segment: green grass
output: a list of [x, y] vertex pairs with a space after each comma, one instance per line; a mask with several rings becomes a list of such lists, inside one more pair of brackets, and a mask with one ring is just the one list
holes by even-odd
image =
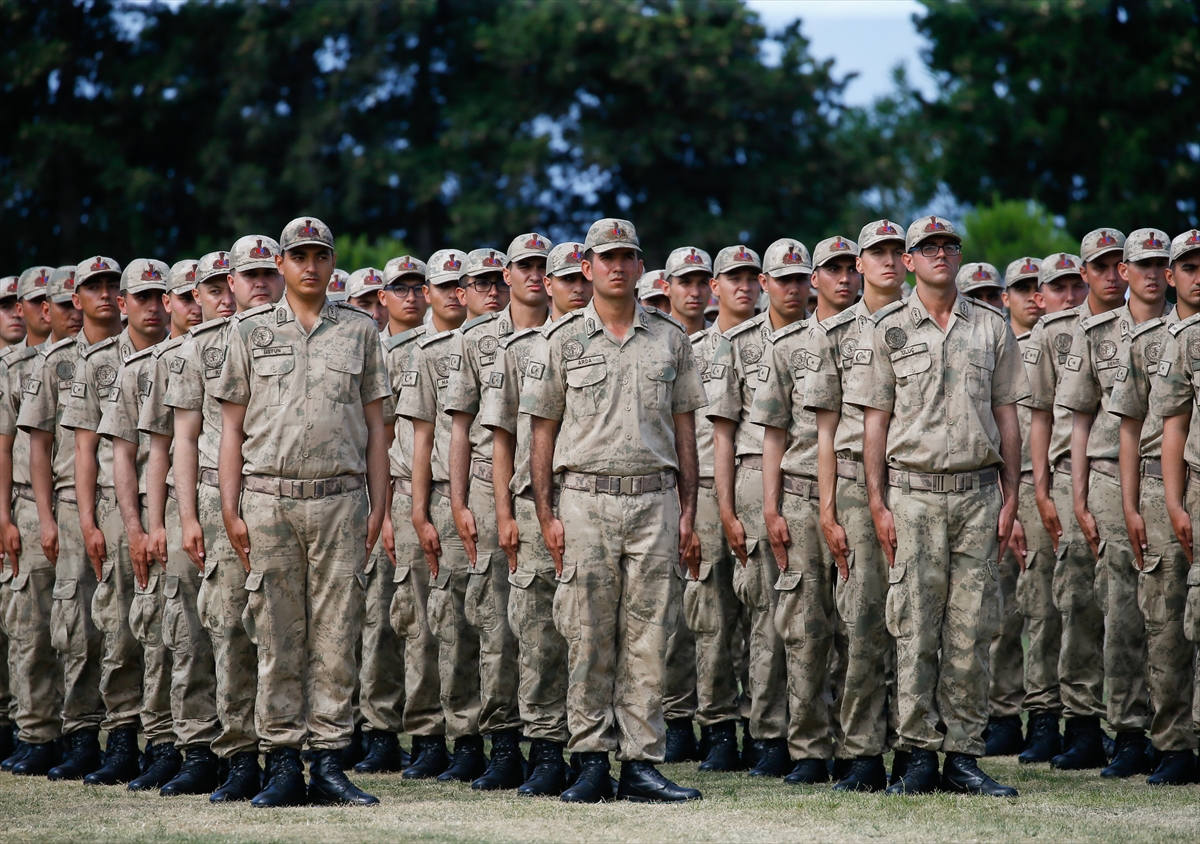
[[569, 806], [553, 799], [519, 799], [512, 793], [480, 795], [466, 786], [403, 782], [398, 775], [353, 777], [356, 783], [380, 797], [382, 806], [362, 809], [313, 808], [260, 811], [245, 805], [214, 807], [203, 797], [163, 799], [155, 793], [132, 794], [123, 787], [96, 787], [0, 775], [0, 841], [339, 841], [571, 842], [710, 841], [957, 841], [1084, 840], [1110, 842], [1200, 840], [1200, 786], [1150, 788], [1141, 778], [1115, 783], [1101, 781], [1097, 772], [1069, 773], [1019, 765], [1014, 758], [983, 760], [983, 769], [1022, 792], [1018, 800], [939, 795], [919, 798], [835, 794], [827, 787], [791, 787], [777, 781], [759, 782], [740, 774], [699, 775], [693, 765], [662, 766], [667, 776], [704, 791], [704, 801], [682, 806], [650, 806], [619, 803], [596, 806]]

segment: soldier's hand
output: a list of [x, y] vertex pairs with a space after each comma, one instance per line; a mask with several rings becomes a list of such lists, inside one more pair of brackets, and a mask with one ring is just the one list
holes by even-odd
[[1006, 501], [1001, 508], [998, 519], [997, 534], [999, 540], [996, 561], [1002, 560], [1009, 547], [1012, 533], [1016, 522], [1016, 508], [1015, 501]]
[[244, 569], [248, 575], [251, 570], [249, 555], [251, 546], [248, 535], [248, 528], [244, 520], [239, 516], [225, 519], [226, 532], [232, 546], [242, 563]]
[[517, 568], [517, 555], [519, 544], [519, 528], [514, 518], [497, 519], [499, 545], [505, 552], [508, 559], [509, 573], [515, 573]]
[[4, 526], [3, 535], [2, 539], [4, 552], [12, 562], [12, 569], [14, 577], [19, 574], [19, 557], [22, 549], [19, 529], [15, 525], [10, 522]]
[[1144, 568], [1144, 553], [1148, 546], [1146, 532], [1145, 523], [1140, 513], [1126, 513], [1126, 522], [1129, 538], [1135, 557], [1135, 567], [1140, 573]]
[[475, 567], [477, 558], [477, 550], [476, 546], [478, 535], [473, 514], [468, 507], [454, 509], [453, 514], [457, 532], [461, 539], [472, 567]]
[[768, 537], [773, 552], [776, 559], [778, 569], [783, 572], [788, 570], [788, 549], [791, 543], [790, 534], [787, 523], [781, 514], [773, 513], [766, 515], [765, 519]]
[[732, 551], [742, 566], [746, 566], [748, 559], [744, 527], [739, 519], [734, 516], [727, 520], [723, 518], [722, 522], [724, 533]]
[[127, 538], [132, 568], [137, 585], [144, 590], [148, 584], [149, 562], [147, 543], [148, 536], [144, 533], [128, 534]]
[[1099, 552], [1100, 538], [1094, 517], [1089, 510], [1076, 511], [1077, 522], [1094, 556], [1098, 556]]
[[98, 582], [102, 579], [104, 565], [107, 559], [106, 540], [102, 531], [96, 526], [87, 531], [84, 538], [86, 551], [91, 562]]
[[547, 521], [541, 523], [544, 541], [555, 563], [556, 577], [561, 577], [563, 570], [563, 562], [565, 550], [565, 540], [562, 522], [555, 517]]
[[203, 573], [205, 564], [205, 549], [203, 531], [198, 521], [188, 521], [182, 523], [182, 547], [199, 570]]
[[1059, 541], [1063, 533], [1056, 506], [1050, 497], [1037, 498], [1036, 502], [1043, 525], [1050, 536], [1056, 553], [1058, 549]]
[[1019, 520], [1014, 520], [1008, 544], [1018, 562], [1020, 572], [1024, 573], [1026, 569], [1027, 545], [1027, 540], [1023, 526]]
[[687, 525], [681, 518], [680, 525], [680, 563], [690, 573], [692, 580], [698, 580], [699, 576], [701, 556], [701, 548], [699, 537], [695, 534], [693, 525], [689, 519]]
[[883, 508], [878, 512], [872, 514], [877, 534], [885, 554], [889, 567], [894, 567], [897, 547], [897, 537], [893, 515], [890, 510]]
[[835, 561], [838, 572], [843, 582], [847, 582], [849, 578], [849, 571], [848, 558], [850, 549], [845, 531], [839, 523], [835, 521], [828, 523], [822, 520], [821, 525], [827, 544]]
[[44, 556], [50, 561], [52, 565], [56, 565], [59, 551], [58, 528], [55, 521], [51, 520], [50, 521], [41, 523], [39, 527], [40, 537], [40, 542]]
[[365, 542], [366, 546], [366, 553], [369, 558], [379, 538], [383, 528], [384, 513], [374, 509], [368, 516], [367, 526], [368, 530]]
[[166, 528], [152, 529], [147, 538], [147, 554], [150, 559], [157, 561], [165, 566], [167, 559], [167, 549]]
[[1190, 516], [1185, 509], [1169, 507], [1168, 511], [1174, 532], [1182, 546], [1190, 565], [1194, 563], [1193, 534]]
[[397, 565], [397, 560], [395, 550], [395, 537], [394, 524], [390, 514], [385, 514], [381, 536], [384, 549], [393, 566]]
[[414, 525], [419, 540], [432, 578], [437, 578], [439, 570], [439, 560], [441, 552], [440, 540], [436, 528], [427, 520], [419, 525]]

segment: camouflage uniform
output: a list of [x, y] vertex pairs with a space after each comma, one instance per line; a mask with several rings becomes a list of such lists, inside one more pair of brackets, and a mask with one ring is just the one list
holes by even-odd
[[352, 733], [355, 654], [364, 606], [367, 520], [369, 507], [365, 476], [368, 433], [364, 406], [391, 395], [378, 332], [370, 316], [345, 303], [327, 303], [311, 331], [303, 331], [285, 296], [281, 302], [248, 310], [230, 326], [227, 355], [212, 391], [217, 400], [246, 405], [241, 511], [249, 532], [251, 571], [245, 582], [249, 595], [243, 621], [260, 654], [255, 721], [263, 751], [308, 744], [312, 750], [337, 750], [347, 745]]
[[897, 642], [900, 747], [981, 756], [985, 750], [981, 735], [987, 720], [990, 643], [998, 628], [1000, 607], [996, 527], [1001, 506], [999, 435], [992, 408], [1015, 403], [1028, 395], [1026, 377], [1012, 332], [998, 310], [958, 297], [944, 333], [916, 295], [877, 311], [872, 331], [860, 339], [846, 387], [846, 402], [891, 413], [887, 446], [888, 480], [887, 505], [893, 514], [898, 541], [886, 605], [887, 626]]
[[704, 405], [704, 391], [689, 342], [678, 323], [656, 310], [636, 306], [635, 319], [622, 343], [613, 341], [591, 303], [546, 327], [545, 359], [527, 366], [520, 412], [561, 423], [554, 453], [554, 472], [565, 472], [559, 511], [565, 534], [563, 569], [554, 603], [554, 623], [568, 643], [569, 678], [567, 708], [571, 752], [617, 752], [619, 760], [663, 761], [665, 750], [665, 725], [662, 707], [667, 637], [678, 613], [680, 579], [669, 569], [679, 565], [679, 500], [673, 489], [678, 466], [672, 416], [691, 412]]

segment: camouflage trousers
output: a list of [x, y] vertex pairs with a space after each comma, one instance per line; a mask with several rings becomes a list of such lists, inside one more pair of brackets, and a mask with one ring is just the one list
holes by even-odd
[[1009, 550], [999, 563], [999, 581], [1001, 596], [1001, 610], [999, 630], [990, 646], [991, 677], [989, 691], [989, 713], [992, 718], [1019, 716], [1022, 710], [1024, 695], [1024, 656], [1022, 638], [1025, 619], [1016, 597], [1020, 566], [1015, 555]]
[[[1062, 617], [1054, 603], [1055, 552], [1052, 539], [1041, 521], [1032, 485], [1025, 484], [1020, 487], [1018, 515], [1024, 528], [1027, 546], [1026, 567], [1017, 580], [1015, 597], [1019, 612], [1025, 621], [1029, 647], [1025, 656], [1023, 709], [1032, 712], [1044, 711], [1059, 715], [1063, 709], [1059, 694], [1059, 666], [1062, 635]], [[1060, 518], [1070, 517], [1069, 513], [1060, 513]]]
[[201, 623], [198, 607], [198, 595], [202, 581], [202, 574], [182, 548], [182, 527], [174, 492], [166, 501], [164, 517], [167, 534], [167, 562], [163, 582], [163, 600], [162, 638], [170, 657], [170, 704], [176, 742], [182, 748], [208, 746], [221, 735], [216, 709], [216, 685], [214, 651], [210, 636]]
[[617, 752], [618, 760], [662, 762], [665, 752], [665, 722], [662, 702], [665, 685], [665, 659], [668, 634], [680, 609], [680, 579], [669, 569], [679, 565], [678, 544], [679, 501], [675, 489], [637, 495], [615, 495], [563, 489], [559, 511], [565, 534], [564, 564], [553, 607], [554, 623], [567, 642], [569, 670], [567, 712], [571, 752]]
[[509, 623], [508, 605], [510, 589], [506, 554], [499, 548], [493, 488], [490, 482], [472, 476], [467, 503], [473, 514], [477, 531], [477, 561], [470, 571], [464, 602], [464, 615], [479, 637], [480, 699], [479, 731], [485, 734], [521, 727], [518, 699], [519, 672], [518, 643]]
[[[1161, 751], [1195, 750], [1197, 746], [1197, 737], [1192, 717], [1194, 648], [1185, 635], [1184, 621], [1190, 565], [1170, 523], [1162, 479], [1143, 477], [1141, 482], [1139, 508], [1145, 524], [1147, 548], [1143, 555], [1144, 565], [1138, 577], [1138, 599], [1145, 621], [1147, 652], [1146, 676], [1152, 713], [1150, 735], [1154, 747]], [[1200, 492], [1189, 491], [1189, 511], [1200, 514]]]
[[533, 500], [514, 496], [513, 507], [519, 533], [519, 542], [516, 571], [509, 574], [511, 588], [508, 607], [509, 623], [519, 643], [519, 683], [518, 696], [524, 735], [564, 744], [569, 738], [567, 723], [567, 643], [554, 624], [554, 603], [557, 581], [554, 561], [545, 545]]
[[468, 622], [465, 611], [468, 582], [471, 576], [469, 560], [455, 526], [449, 498], [435, 492], [430, 495], [430, 519], [440, 538], [441, 552], [438, 576], [432, 579], [427, 606], [427, 615], [431, 631], [438, 641], [438, 670], [440, 681], [440, 695], [447, 738], [454, 739], [467, 735], [478, 735], [481, 709], [480, 688], [480, 639], [477, 631]]
[[1058, 669], [1061, 701], [1066, 717], [1089, 717], [1103, 715], [1104, 668], [1103, 664], [1104, 620], [1096, 595], [1097, 563], [1074, 516], [1071, 473], [1055, 470], [1052, 481], [1052, 496], [1063, 532], [1059, 540], [1053, 576], [1053, 601], [1061, 616], [1061, 642]]
[[55, 574], [55, 569], [41, 551], [39, 522], [35, 502], [14, 495], [12, 519], [20, 534], [21, 546], [18, 574], [0, 588], [6, 593], [5, 625], [10, 639], [10, 684], [16, 708], [13, 720], [20, 728], [19, 737], [23, 742], [41, 744], [58, 739], [62, 732], [63, 677], [51, 639], [51, 620]]
[[[704, 726], [738, 719], [740, 705], [737, 668], [735, 664], [735, 643], [740, 646], [741, 605], [733, 588], [734, 560], [723, 532], [715, 488], [699, 488], [695, 532], [700, 542], [701, 554], [699, 577], [693, 580], [688, 572], [683, 594], [683, 618], [695, 641], [694, 666], [698, 723]], [[670, 668], [671, 652], [668, 648], [668, 664]], [[667, 716], [671, 718], [671, 710], [667, 706]]]
[[401, 732], [405, 699], [404, 640], [391, 626], [390, 611], [396, 589], [395, 568], [380, 541], [365, 563], [366, 590], [361, 642], [359, 677], [359, 703], [365, 730], [396, 733]]
[[0, 558], [0, 729], [10, 729], [16, 715], [17, 702], [13, 687], [17, 679], [15, 670], [16, 658], [16, 640], [9, 635], [8, 618], [12, 597], [10, 585], [13, 573], [4, 560]]
[[334, 750], [347, 746], [354, 730], [352, 700], [357, 679], [355, 654], [364, 607], [367, 518], [369, 507], [365, 487], [325, 498], [301, 500], [242, 490], [241, 513], [248, 527], [251, 569], [245, 584], [249, 594], [242, 622], [258, 650], [258, 686], [255, 707], [255, 724], [263, 752], [306, 744], [313, 750]]
[[1119, 480], [1092, 470], [1090, 474], [1088, 506], [1095, 520], [1101, 541], [1096, 582], [1097, 601], [1104, 615], [1104, 632], [1103, 665], [1108, 694], [1107, 721], [1114, 730], [1146, 730], [1149, 726], [1149, 700], [1146, 682], [1147, 649], [1144, 619], [1138, 603], [1138, 575], [1124, 517]]
[[414, 736], [440, 736], [445, 734], [445, 720], [440, 699], [439, 658], [439, 641], [431, 632], [426, 610], [430, 591], [430, 575], [418, 538], [411, 522], [412, 496], [396, 490], [393, 497], [392, 518], [395, 536], [396, 565], [393, 576], [394, 590], [389, 615], [391, 626], [404, 650], [404, 708], [402, 714], [402, 731]]
[[73, 502], [59, 501], [56, 507], [56, 518], [59, 530], [59, 553], [56, 565], [51, 614], [51, 643], [59, 658], [63, 681], [62, 730], [64, 735], [87, 729], [99, 729], [104, 713], [104, 704], [100, 695], [101, 660], [104, 644], [103, 635], [93, 623], [92, 601], [97, 585], [95, 573], [87, 556], [80, 525], [77, 505]]
[[836, 716], [832, 709], [830, 685], [830, 662], [835, 622], [832, 558], [819, 525], [818, 499], [783, 493], [780, 511], [787, 522], [791, 541], [788, 551], [788, 569], [779, 573], [775, 588], [779, 593], [775, 621], [785, 648], [789, 713], [788, 744], [792, 759], [832, 759], [834, 754], [833, 726]]
[[[141, 717], [142, 729], [147, 742], [175, 744], [171, 699], [171, 653], [165, 646], [163, 633], [165, 573], [162, 566], [155, 560], [150, 563], [146, 588], [136, 583], [130, 559], [129, 572], [133, 593], [129, 604], [128, 625], [135, 641], [141, 647], [142, 681]], [[129, 554], [127, 539], [124, 535], [124, 522], [114, 506], [114, 513], [107, 515], [109, 525], [116, 529], [119, 522], [126, 558]], [[140, 508], [140, 518], [144, 531], [147, 525], [146, 509]], [[111, 536], [105, 528], [106, 537]]]
[[197, 514], [202, 527], [205, 549], [205, 566], [197, 597], [197, 612], [210, 638], [213, 649], [216, 685], [215, 702], [220, 734], [212, 743], [212, 749], [219, 757], [227, 759], [244, 752], [258, 752], [258, 737], [254, 721], [258, 681], [258, 654], [244, 624], [243, 615], [247, 605], [246, 572], [230, 543], [223, 524], [219, 491], [216, 487], [201, 482], [197, 489]]
[[839, 749], [841, 758], [882, 755], [887, 747], [887, 667], [895, 646], [887, 630], [885, 616], [888, 575], [887, 562], [877, 536], [867, 500], [866, 487], [853, 479], [837, 478], [837, 514], [850, 548], [850, 576], [846, 582], [834, 576], [837, 613], [845, 627], [846, 643], [840, 706], [840, 723], [844, 738]]
[[989, 485], [976, 491], [940, 493], [889, 488], [887, 499], [896, 525], [897, 546], [894, 564], [890, 570], [886, 614], [888, 629], [897, 641], [899, 748], [983, 755], [985, 748], [981, 736], [987, 720], [989, 680], [989, 647], [999, 625], [1000, 603], [996, 530], [1002, 499], [999, 485]]
[[[690, 720], [695, 717], [698, 703], [697, 690], [697, 639], [687, 623], [684, 612], [679, 612], [669, 633], [665, 661], [666, 672], [663, 701], [664, 717], [668, 720]], [[684, 594], [688, 576], [677, 567], [674, 574], [680, 581], [680, 594]]]
[[774, 588], [779, 571], [767, 537], [763, 512], [763, 484], [761, 471], [739, 465], [735, 478], [735, 509], [744, 529], [748, 559], [745, 565], [735, 564], [733, 581], [735, 593], [749, 612], [749, 653], [750, 733], [754, 739], [785, 739], [788, 733], [787, 688], [787, 669], [783, 643], [774, 621], [780, 595]]
[[[1185, 590], [1186, 597], [1183, 615], [1183, 627], [1185, 638], [1192, 647], [1191, 651], [1194, 655], [1193, 718], [1196, 728], [1200, 731], [1200, 563], [1194, 562], [1187, 572]], [[1189, 485], [1186, 503], [1193, 525], [1200, 524], [1200, 485], [1194, 482]], [[1197, 551], [1195, 541], [1193, 547], [1193, 557]]]

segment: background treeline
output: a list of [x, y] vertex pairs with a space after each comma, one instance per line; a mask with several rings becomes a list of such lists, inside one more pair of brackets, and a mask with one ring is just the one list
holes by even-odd
[[300, 210], [322, 216], [342, 238], [343, 266], [384, 260], [401, 242], [421, 256], [447, 244], [469, 249], [536, 227], [557, 238], [576, 237], [601, 213], [635, 219], [653, 265], [679, 242], [717, 247], [742, 240], [759, 247], [786, 233], [813, 242], [836, 231], [853, 236], [864, 221], [885, 213], [905, 220], [919, 211], [967, 212], [970, 258], [1003, 262], [1021, 253], [1077, 247], [1077, 235], [1097, 225], [1162, 227], [1172, 234], [1197, 224], [1200, 160], [1200, 0], [929, 1], [918, 27], [932, 45], [923, 59], [937, 79], [937, 96], [927, 101], [898, 74], [894, 93], [866, 108], [848, 108], [830, 62], [812, 56], [800, 22], [772, 37], [740, 0], [324, 0], [137, 5], [109, 0], [0, 0], [0, 270], [6, 275], [34, 262], [55, 264], [91, 253], [177, 257], [225, 246], [250, 229], [273, 234]]

